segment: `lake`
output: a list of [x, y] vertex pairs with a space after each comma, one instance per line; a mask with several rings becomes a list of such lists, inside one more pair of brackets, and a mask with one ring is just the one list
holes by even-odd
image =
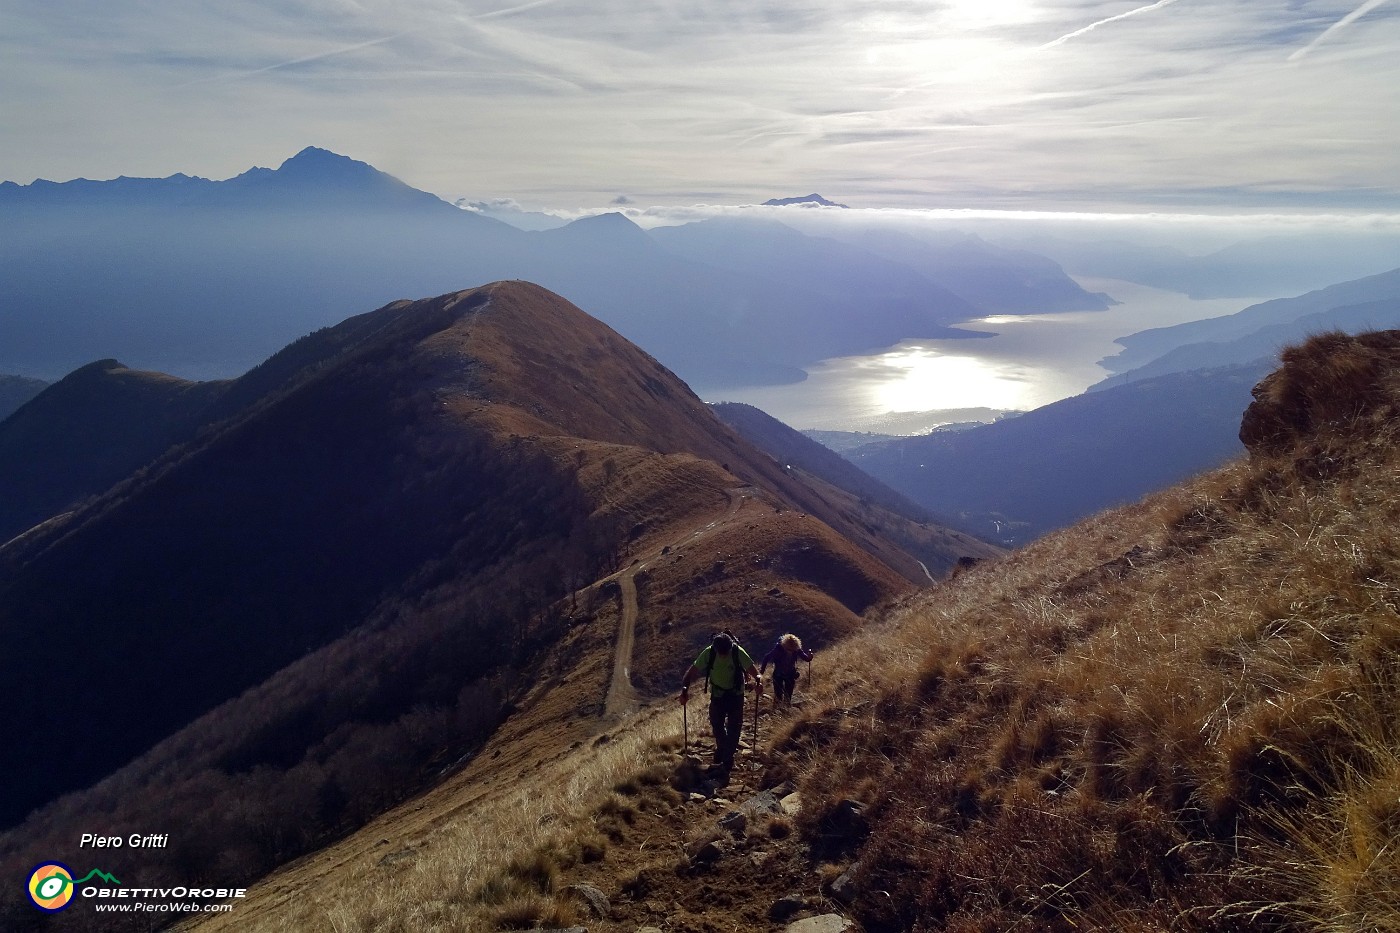
[[909, 340], [874, 354], [826, 360], [809, 368], [806, 381], [782, 386], [736, 387], [706, 391], [704, 400], [745, 402], [796, 428], [919, 435], [945, 423], [993, 419], [1000, 411], [1027, 411], [1079, 393], [1112, 373], [1098, 362], [1119, 352], [1115, 339], [1145, 329], [1231, 314], [1267, 298], [1192, 300], [1185, 295], [1118, 280], [1075, 277], [1090, 292], [1105, 292], [1121, 303], [1108, 310], [1039, 315], [998, 315], [961, 323], [963, 329], [995, 333], [994, 337], [951, 340]]

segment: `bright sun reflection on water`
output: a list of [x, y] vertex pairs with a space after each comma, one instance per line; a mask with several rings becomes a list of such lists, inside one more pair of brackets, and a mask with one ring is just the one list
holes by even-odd
[[954, 340], [908, 341], [875, 354], [826, 360], [809, 368], [807, 381], [787, 386], [749, 387], [706, 392], [709, 401], [741, 401], [755, 406], [796, 428], [911, 434], [924, 432], [939, 424], [961, 420], [989, 420], [1001, 411], [1034, 409], [1077, 394], [1110, 374], [1098, 361], [1119, 351], [1114, 339], [1140, 330], [1233, 313], [1256, 302], [1252, 299], [1191, 300], [1181, 295], [1124, 282], [1082, 279], [1087, 290], [1108, 292], [1122, 303], [1106, 311], [1043, 315], [997, 315], [964, 324], [967, 330], [996, 335]]
[[1030, 403], [1035, 388], [1025, 367], [1000, 364], [956, 351], [951, 352], [919, 344], [904, 344], [895, 350], [878, 356], [884, 377], [874, 381], [864, 390], [870, 392], [875, 406], [890, 412], [909, 412], [927, 409], [932, 402], [941, 408], [967, 408], [1022, 409]]

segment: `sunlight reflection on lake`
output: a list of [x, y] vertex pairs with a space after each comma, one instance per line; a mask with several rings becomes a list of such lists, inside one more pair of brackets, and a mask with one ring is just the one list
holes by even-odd
[[996, 333], [987, 338], [907, 341], [875, 354], [826, 360], [809, 368], [809, 379], [793, 385], [721, 389], [706, 392], [706, 401], [737, 401], [751, 404], [796, 428], [910, 434], [925, 432], [940, 424], [966, 420], [990, 420], [999, 411], [1032, 409], [1078, 394], [1111, 373], [1098, 362], [1119, 352], [1115, 339], [1141, 330], [1234, 313], [1262, 299], [1191, 300], [1184, 295], [1117, 280], [1077, 278], [1088, 291], [1106, 292], [1121, 303], [1106, 311], [1040, 315], [997, 315], [959, 325], [968, 330]]

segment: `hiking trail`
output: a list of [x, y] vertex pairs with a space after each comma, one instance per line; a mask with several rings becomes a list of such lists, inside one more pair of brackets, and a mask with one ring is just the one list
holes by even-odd
[[756, 490], [750, 486], [724, 489], [730, 502], [724, 514], [668, 544], [658, 547], [623, 570], [601, 580], [599, 584], [614, 580], [619, 584], [622, 607], [622, 615], [615, 647], [613, 670], [604, 705], [604, 717], [608, 719], [624, 718], [637, 712], [642, 704], [631, 681], [630, 673], [638, 614], [636, 575], [664, 553], [672, 553], [702, 540], [734, 520], [745, 502]]

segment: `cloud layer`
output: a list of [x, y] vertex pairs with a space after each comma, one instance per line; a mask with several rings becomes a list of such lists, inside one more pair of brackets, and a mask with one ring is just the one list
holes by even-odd
[[252, 165], [274, 165], [309, 143], [349, 154], [450, 199], [512, 197], [530, 206], [742, 202], [815, 191], [845, 203], [882, 207], [1357, 207], [1400, 204], [1400, 5], [1377, 0], [1162, 0], [1153, 4], [1083, 0], [775, 0], [462, 2], [453, 0], [257, 0], [231, 5], [5, 0], [0, 41], [0, 177], [16, 181], [188, 173], [225, 178]]

